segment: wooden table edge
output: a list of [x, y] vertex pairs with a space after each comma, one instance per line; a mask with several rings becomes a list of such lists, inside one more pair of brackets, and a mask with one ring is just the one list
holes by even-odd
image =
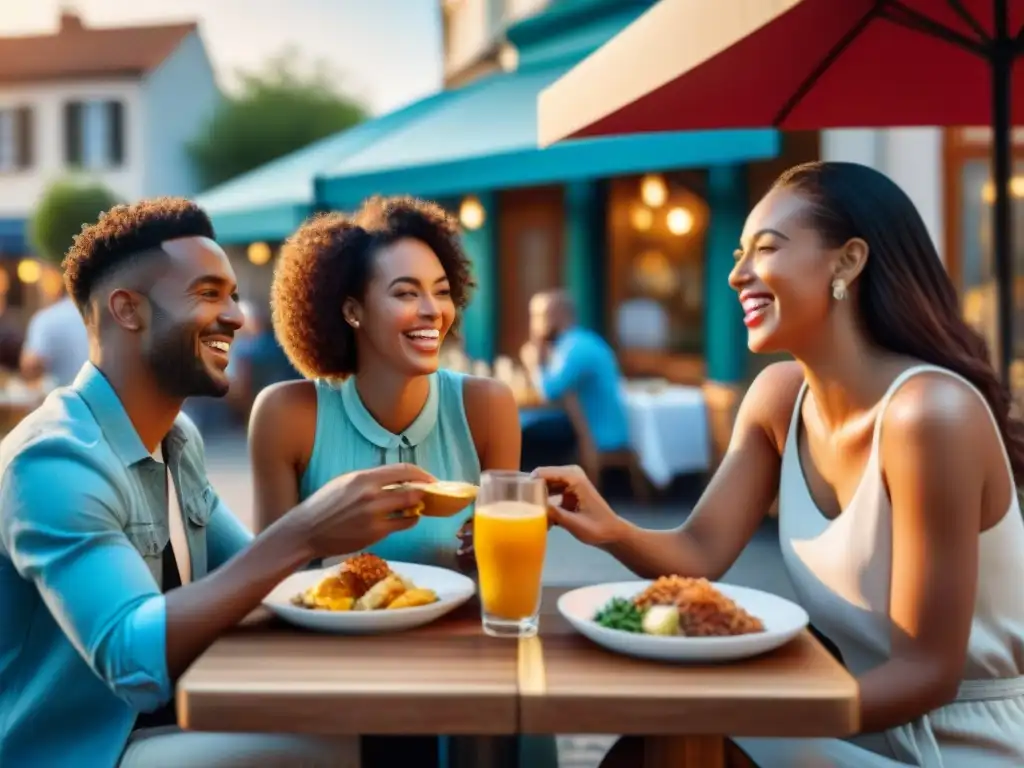
[[[534, 722], [537, 718], [532, 710], [547, 697], [547, 675], [545, 659], [543, 621], [541, 635], [530, 638], [522, 638], [517, 642], [514, 670], [512, 704], [508, 727], [485, 729], [486, 733], [496, 735], [508, 735], [513, 733], [536, 734], [565, 733], [608, 733], [607, 729], [589, 729], [585, 727], [556, 730]], [[849, 728], [843, 733], [831, 728], [827, 733], [812, 732], [787, 734], [796, 737], [828, 737], [841, 738], [857, 732], [859, 728], [859, 691], [856, 681], [838, 661], [829, 656], [827, 661], [845, 677], [850, 689], [847, 694], [822, 694], [821, 701], [832, 701], [834, 706], [847, 710]], [[175, 700], [181, 726], [186, 729], [195, 703], [190, 697], [199, 689], [215, 700], [218, 696], [232, 696], [230, 691], [219, 692], [206, 683], [196, 681], [195, 665], [191, 665], [180, 678], [176, 687]], [[238, 627], [237, 632], [264, 632], [271, 628], [266, 619], [266, 612], [260, 608]], [[412, 695], [411, 698], [426, 702], [451, 698], [450, 694], [435, 693], [428, 695]], [[545, 597], [554, 600], [568, 589], [564, 587], [544, 587]], [[778, 736], [778, 733], [731, 733], [710, 735], [756, 736]], [[298, 699], [316, 699], [323, 692], [297, 693], [292, 696]], [[802, 634], [822, 651], [826, 653], [817, 639], [806, 630]], [[695, 735], [677, 732], [650, 735], [671, 737]], [[483, 691], [472, 694], [481, 703], [489, 698]], [[338, 735], [357, 735], [356, 731], [341, 730], [336, 731]], [[210, 731], [219, 729], [206, 727], [191, 729]], [[639, 735], [634, 728], [626, 733]], [[479, 734], [485, 732], [478, 729], [470, 732]], [[494, 701], [506, 698], [495, 695]]]

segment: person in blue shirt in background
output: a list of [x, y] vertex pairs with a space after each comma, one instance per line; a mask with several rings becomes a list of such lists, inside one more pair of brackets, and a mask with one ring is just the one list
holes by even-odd
[[235, 275], [205, 213], [186, 199], [164, 198], [113, 208], [78, 236], [64, 263], [66, 285], [88, 328], [91, 355], [72, 385], [55, 390], [0, 443], [0, 766], [33, 768], [161, 768], [260, 765], [336, 766], [350, 756], [350, 742], [281, 734], [194, 733], [175, 728], [174, 682], [215, 640], [245, 617], [281, 579], [312, 559], [357, 551], [415, 523], [417, 518], [393, 514], [416, 504], [421, 493], [383, 491], [391, 483], [432, 478], [414, 466], [396, 465], [337, 477], [254, 538], [219, 498], [207, 479], [201, 435], [180, 407], [191, 396], [223, 397], [228, 391], [228, 350], [243, 319], [237, 300]]
[[[602, 452], [620, 450], [629, 447], [628, 421], [622, 390], [622, 375], [613, 349], [599, 334], [578, 325], [573, 301], [563, 290], [538, 293], [530, 299], [530, 340], [521, 348], [520, 359], [539, 394], [548, 402], [555, 404], [569, 393], [576, 396], [597, 448]], [[532, 464], [570, 463], [576, 436], [563, 412], [553, 411], [547, 416], [523, 425], [523, 456]]]
[[271, 322], [269, 301], [245, 302], [246, 326], [234, 342], [228, 372], [232, 382], [228, 398], [233, 409], [243, 425], [248, 425], [256, 397], [267, 387], [281, 382], [300, 379], [301, 375], [292, 364], [277, 339]]

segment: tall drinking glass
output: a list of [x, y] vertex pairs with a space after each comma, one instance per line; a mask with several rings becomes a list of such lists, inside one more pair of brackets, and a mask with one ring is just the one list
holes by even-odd
[[475, 510], [473, 536], [481, 597], [483, 630], [489, 635], [497, 637], [528, 637], [537, 635], [541, 592], [542, 573], [547, 543], [547, 490], [544, 480], [516, 471], [487, 471], [482, 474]]

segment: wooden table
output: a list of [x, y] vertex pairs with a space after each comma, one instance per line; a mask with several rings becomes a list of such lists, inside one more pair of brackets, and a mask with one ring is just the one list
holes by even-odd
[[369, 637], [335, 636], [295, 630], [262, 616], [251, 617], [249, 626], [218, 640], [182, 677], [177, 688], [177, 705], [181, 727], [204, 731], [277, 732], [341, 735], [384, 734], [432, 735], [443, 734], [501, 735], [518, 733], [517, 647], [514, 642], [497, 641], [481, 633], [479, 605], [473, 601], [440, 622], [409, 632]]
[[808, 632], [778, 651], [756, 659], [719, 666], [675, 666], [630, 659], [603, 650], [576, 633], [557, 613], [556, 602], [563, 589], [545, 588], [540, 637], [514, 642], [486, 637], [480, 629], [478, 606], [473, 602], [431, 626], [401, 634], [370, 637], [339, 637], [301, 632], [261, 618], [218, 641], [181, 677], [177, 693], [180, 724], [194, 730], [287, 732], [334, 735], [381, 734], [456, 734], [494, 736], [515, 734], [610, 733], [645, 736], [645, 766], [661, 768], [717, 768], [723, 765], [724, 736], [843, 737], [857, 730], [857, 688], [853, 679]]

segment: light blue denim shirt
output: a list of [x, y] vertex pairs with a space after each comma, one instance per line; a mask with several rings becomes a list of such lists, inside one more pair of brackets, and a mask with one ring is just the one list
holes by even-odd
[[[139, 711], [153, 711], [174, 696], [165, 655], [166, 608], [161, 588], [162, 553], [169, 540], [168, 509], [164, 471], [145, 448], [113, 388], [98, 369], [87, 363], [71, 386], [56, 390], [0, 443], [0, 766], [43, 768], [66, 766], [108, 768], [117, 764]], [[222, 504], [207, 480], [201, 436], [188, 418], [180, 415], [164, 443], [164, 454], [175, 482], [186, 527], [193, 579], [201, 578], [248, 545], [252, 535]]]
[[557, 401], [567, 394], [575, 393], [598, 449], [604, 451], [619, 450], [629, 446], [629, 431], [625, 403], [622, 391], [622, 375], [613, 350], [603, 338], [593, 331], [576, 326], [562, 334], [555, 343], [548, 361], [540, 370], [536, 386], [547, 401]]

